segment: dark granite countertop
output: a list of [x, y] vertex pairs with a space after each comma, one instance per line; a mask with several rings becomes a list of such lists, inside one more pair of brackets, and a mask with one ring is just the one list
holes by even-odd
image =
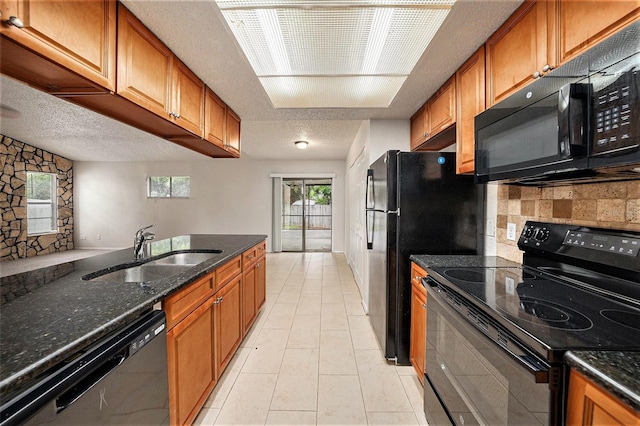
[[564, 360], [568, 365], [608, 391], [634, 409], [640, 412], [640, 377], [638, 373], [640, 369], [640, 352], [610, 351], [569, 351], [564, 355]]
[[411, 255], [409, 259], [425, 269], [432, 267], [491, 267], [495, 266], [516, 267], [521, 265], [501, 257], [493, 256], [471, 255]]
[[[27, 293], [5, 303], [0, 308], [0, 400], [4, 401], [13, 396], [52, 367], [106, 335], [153, 309], [154, 305], [184, 286], [205, 275], [256, 244], [266, 239], [267, 235], [217, 235], [195, 234], [151, 242], [149, 259], [154, 259], [170, 252], [185, 250], [222, 250], [217, 254], [212, 254], [212, 258], [175, 275], [143, 284], [128, 282], [86, 281], [81, 278], [90, 273], [123, 264], [135, 263], [131, 249], [120, 250], [67, 263], [56, 268], [54, 272], [49, 268], [44, 272], [39, 270], [2, 278], [2, 294], [13, 291], [12, 287], [29, 288]], [[40, 281], [53, 274], [48, 283], [35, 285], [29, 284], [29, 278]]]

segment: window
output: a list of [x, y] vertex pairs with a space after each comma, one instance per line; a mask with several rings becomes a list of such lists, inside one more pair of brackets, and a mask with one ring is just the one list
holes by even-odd
[[153, 198], [188, 198], [190, 195], [190, 176], [150, 176], [147, 181], [148, 197]]
[[27, 225], [28, 235], [33, 235], [57, 232], [57, 178], [54, 174], [31, 172], [27, 172], [27, 185], [26, 189], [27, 203]]

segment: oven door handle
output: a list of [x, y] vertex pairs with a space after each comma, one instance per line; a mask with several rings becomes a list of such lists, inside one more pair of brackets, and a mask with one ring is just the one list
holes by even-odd
[[[456, 305], [457, 309], [452, 306], [447, 300], [447, 290], [442, 288], [436, 280], [430, 277], [427, 277], [422, 280], [428, 284], [427, 291], [427, 312], [429, 312], [429, 303], [437, 303], [440, 309], [446, 311], [446, 313], [462, 322], [467, 323], [473, 326], [487, 339], [496, 346], [497, 352], [502, 353], [504, 357], [509, 359], [533, 377], [536, 383], [549, 383], [549, 371], [550, 367], [538, 359], [529, 351], [508, 336], [506, 332], [500, 333], [499, 329], [493, 325], [488, 321], [473, 321], [467, 313], [468, 309], [465, 304], [465, 302], [461, 302], [460, 306]], [[483, 330], [483, 326], [490, 327], [490, 331]], [[495, 339], [503, 339], [501, 344]], [[457, 301], [460, 302], [460, 296]]]

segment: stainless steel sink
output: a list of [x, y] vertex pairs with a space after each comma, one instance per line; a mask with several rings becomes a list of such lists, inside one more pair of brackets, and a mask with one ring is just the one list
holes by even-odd
[[112, 282], [149, 282], [165, 278], [176, 275], [210, 259], [221, 252], [220, 250], [209, 250], [205, 252], [184, 252], [171, 254], [164, 257], [126, 268], [122, 268], [111, 272], [107, 270], [99, 271], [84, 276], [83, 280], [91, 281]]
[[177, 253], [146, 263], [146, 265], [195, 265], [206, 261], [212, 258], [216, 253], [200, 253], [184, 252], [182, 253]]
[[123, 282], [147, 282], [161, 279], [178, 274], [192, 267], [194, 265], [176, 265], [174, 264], [164, 265], [148, 263], [137, 266], [118, 270], [91, 278], [90, 281]]

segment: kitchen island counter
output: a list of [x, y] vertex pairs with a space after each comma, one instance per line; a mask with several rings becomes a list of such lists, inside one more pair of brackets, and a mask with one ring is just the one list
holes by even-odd
[[[186, 285], [211, 272], [265, 239], [267, 235], [220, 235], [192, 234], [152, 242], [149, 247], [149, 255], [145, 260], [158, 258], [172, 252], [190, 250], [196, 251], [220, 250], [220, 253], [212, 253], [210, 259], [184, 270], [178, 274], [145, 283], [82, 280], [85, 275], [124, 264], [137, 264], [131, 248], [112, 252], [70, 262], [53, 269], [45, 268], [3, 278], [0, 289], [3, 295], [10, 292], [21, 293], [20, 289], [28, 288], [29, 292], [22, 294], [3, 304], [0, 308], [0, 399], [4, 403], [52, 368], [111, 332], [118, 329], [152, 309], [156, 304]], [[50, 281], [40, 286], [31, 285], [29, 280]], [[53, 273], [54, 277], [46, 280], [46, 276]]]

